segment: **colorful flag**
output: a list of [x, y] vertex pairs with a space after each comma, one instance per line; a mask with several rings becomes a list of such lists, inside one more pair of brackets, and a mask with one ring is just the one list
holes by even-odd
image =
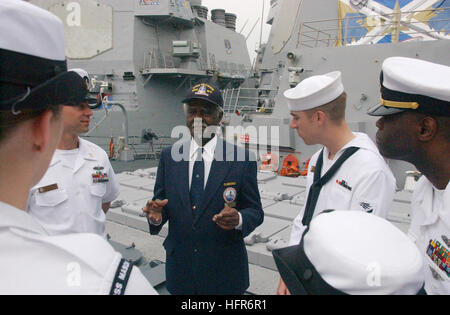
[[442, 39], [450, 39], [450, 0], [338, 0], [339, 31], [337, 45], [358, 45], [412, 41], [420, 41]]

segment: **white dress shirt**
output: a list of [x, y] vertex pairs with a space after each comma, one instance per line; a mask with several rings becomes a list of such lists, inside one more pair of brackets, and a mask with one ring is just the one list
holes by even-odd
[[[41, 224], [50, 235], [58, 235], [74, 233], [93, 233], [104, 237], [106, 217], [101, 205], [110, 202], [117, 198], [120, 192], [120, 187], [105, 151], [96, 145], [80, 138], [79, 148], [75, 150], [56, 150], [47, 172], [38, 184], [32, 188], [30, 192], [27, 211]], [[97, 174], [103, 174], [101, 181], [96, 179]]]
[[[213, 160], [214, 160], [215, 150], [217, 145], [218, 137], [214, 135], [214, 138], [209, 141], [203, 148], [203, 151], [202, 158], [203, 156], [205, 174], [204, 177], [204, 187], [206, 188]], [[194, 165], [197, 158], [198, 150], [201, 148], [192, 137], [190, 148], [189, 173], [189, 191], [191, 187]], [[239, 224], [234, 229], [242, 229], [242, 222], [243, 224], [242, 216], [239, 212]]]
[[[216, 136], [208, 142], [203, 148], [203, 157], [205, 174], [204, 179], [204, 188], [206, 188], [207, 183], [212, 163], [214, 159], [214, 155], [217, 143], [217, 136]], [[189, 189], [190, 191], [192, 180], [193, 170], [195, 162], [197, 158], [198, 150], [201, 148], [193, 138], [190, 145], [189, 176]]]

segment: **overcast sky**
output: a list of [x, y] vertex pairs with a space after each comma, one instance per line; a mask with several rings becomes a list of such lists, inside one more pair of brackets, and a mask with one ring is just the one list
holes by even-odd
[[[248, 35], [255, 24], [262, 14], [263, 2], [265, 7], [264, 17], [263, 36], [262, 43], [266, 42], [270, 32], [270, 25], [266, 24], [266, 22], [270, 7], [270, 0], [202, 0], [202, 5], [209, 8], [209, 19], [211, 10], [216, 9], [225, 9], [227, 13], [233, 13], [238, 16], [236, 29], [239, 33], [247, 21], [247, 23], [242, 32], [244, 36]], [[248, 39], [247, 44], [252, 62], [256, 55], [255, 50], [259, 47], [261, 27], [261, 20], [260, 20]]]

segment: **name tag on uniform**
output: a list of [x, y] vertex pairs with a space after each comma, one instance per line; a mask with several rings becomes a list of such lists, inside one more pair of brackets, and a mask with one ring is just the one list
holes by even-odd
[[56, 190], [58, 190], [58, 186], [56, 183], [48, 186], [47, 186], [39, 188], [38, 189], [39, 193], [43, 194], [44, 193]]

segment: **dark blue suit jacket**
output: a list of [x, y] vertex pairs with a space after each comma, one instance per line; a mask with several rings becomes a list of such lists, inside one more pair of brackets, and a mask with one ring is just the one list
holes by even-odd
[[[243, 239], [262, 223], [264, 218], [257, 182], [257, 165], [255, 159], [250, 162], [248, 151], [225, 142], [219, 138], [216, 147], [215, 159], [212, 164], [202, 203], [197, 215], [194, 219], [189, 192], [189, 143], [174, 146], [163, 150], [159, 164], [154, 192], [154, 199], [169, 200], [163, 211], [163, 222], [158, 228], [150, 224], [150, 231], [152, 235], [158, 234], [165, 223], [169, 221], [169, 232], [164, 244], [166, 251], [166, 275], [168, 291], [172, 294], [181, 295], [199, 294], [204, 295], [242, 295], [249, 285], [248, 259], [245, 244]], [[229, 186], [237, 190], [236, 209], [241, 213], [243, 221], [242, 230], [225, 231], [212, 221], [213, 216], [221, 212], [225, 204], [223, 193]], [[178, 162], [172, 158], [172, 151], [177, 155], [184, 154], [184, 160]], [[244, 157], [244, 161], [238, 162], [237, 157]]]

